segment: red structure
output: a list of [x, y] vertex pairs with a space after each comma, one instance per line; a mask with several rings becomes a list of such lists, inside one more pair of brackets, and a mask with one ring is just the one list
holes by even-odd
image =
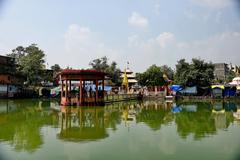
[[59, 72], [59, 76], [61, 83], [61, 105], [70, 106], [68, 105], [87, 106], [91, 106], [104, 105], [104, 81], [105, 73], [94, 70], [63, 70], [60, 74]]

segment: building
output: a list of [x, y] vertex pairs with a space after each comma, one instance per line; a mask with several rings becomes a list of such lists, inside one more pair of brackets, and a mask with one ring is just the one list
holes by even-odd
[[129, 68], [128, 66], [126, 70], [125, 68], [125, 70], [121, 72], [121, 76], [120, 76], [122, 80], [123, 80], [125, 72], [126, 72], [128, 80], [128, 86], [130, 87], [136, 85], [137, 85], [138, 81], [136, 79], [135, 75]]
[[15, 59], [10, 57], [4, 56], [0, 56], [0, 97], [13, 97], [17, 95], [20, 91], [22, 87], [25, 80], [25, 77], [22, 75], [16, 72], [17, 64], [16, 66]]
[[215, 63], [214, 66], [214, 76], [216, 81], [222, 81], [222, 82], [226, 81], [226, 79], [230, 72], [229, 65], [225, 63]]

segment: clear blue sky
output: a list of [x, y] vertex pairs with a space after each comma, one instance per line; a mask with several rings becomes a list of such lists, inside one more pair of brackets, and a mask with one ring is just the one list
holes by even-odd
[[90, 0], [86, 1], [78, 0], [14, 0], [0, 0], [0, 54], [10, 53], [12, 49], [20, 45], [27, 46], [35, 42], [46, 54], [46, 60], [49, 66], [58, 63], [63, 67], [70, 66], [76, 68], [86, 68], [92, 59], [106, 56], [112, 61], [116, 61], [122, 70], [125, 66], [129, 60], [131, 69], [137, 72], [142, 72], [152, 64], [162, 65], [166, 64], [173, 67], [180, 58], [185, 58], [189, 60], [194, 57], [198, 57], [213, 62], [223, 62], [236, 64], [240, 65], [240, 9], [237, 0], [147, 0]]

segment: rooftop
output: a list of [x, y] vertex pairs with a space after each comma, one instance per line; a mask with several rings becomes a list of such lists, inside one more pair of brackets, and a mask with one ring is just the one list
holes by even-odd
[[63, 75], [103, 75], [101, 76], [107, 75], [103, 72], [102, 72], [95, 70], [72, 70], [66, 69], [62, 71], [58, 74]]

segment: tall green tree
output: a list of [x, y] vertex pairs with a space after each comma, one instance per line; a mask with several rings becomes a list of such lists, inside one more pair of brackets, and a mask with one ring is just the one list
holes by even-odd
[[226, 77], [226, 81], [227, 83], [232, 82], [233, 78], [237, 76], [236, 75], [231, 69]]
[[107, 73], [111, 80], [115, 85], [121, 85], [121, 81], [120, 76], [121, 70], [117, 67], [117, 63], [114, 61], [109, 64], [108, 59], [106, 56], [92, 60], [89, 64], [91, 67], [93, 69]]
[[163, 73], [161, 67], [158, 66], [154, 64], [155, 65], [150, 66], [145, 72], [141, 73], [137, 73], [136, 75], [136, 79], [137, 79], [139, 84], [143, 86], [161, 86], [165, 84], [166, 83], [163, 77]]
[[161, 66], [161, 71], [165, 74], [166, 74], [169, 79], [172, 80], [173, 80], [174, 76], [174, 72], [172, 68], [166, 65], [162, 65], [164, 66]]
[[92, 60], [89, 64], [92, 68], [92, 69], [96, 69], [95, 70], [104, 72], [109, 68], [108, 61], [108, 60], [106, 56]]
[[22, 57], [25, 56], [25, 49], [23, 46], [19, 46], [12, 50], [12, 53], [6, 55], [15, 59], [15, 63], [17, 64], [21, 63], [19, 62]]
[[59, 73], [62, 69], [59, 64], [54, 64], [54, 65], [50, 67], [53, 71], [53, 74], [55, 78], [58, 72]]
[[13, 49], [11, 54], [8, 54], [8, 56], [10, 56], [16, 59], [17, 65], [19, 66], [18, 70], [23, 73], [27, 77], [27, 81], [29, 85], [35, 85], [39, 84], [42, 80], [42, 71], [45, 67], [44, 62], [45, 64], [45, 59], [44, 61], [45, 56], [44, 52], [35, 44], [31, 44], [30, 46], [26, 47], [24, 47], [20, 46], [15, 49]]
[[185, 59], [183, 59], [179, 60], [176, 66], [176, 72], [174, 77], [174, 81], [177, 85], [178, 84], [186, 86], [198, 86], [205, 87], [210, 86], [214, 78], [214, 72], [213, 74], [214, 69], [214, 65], [210, 62], [211, 63], [204, 62], [204, 60], [193, 58], [191, 63], [186, 62]]

